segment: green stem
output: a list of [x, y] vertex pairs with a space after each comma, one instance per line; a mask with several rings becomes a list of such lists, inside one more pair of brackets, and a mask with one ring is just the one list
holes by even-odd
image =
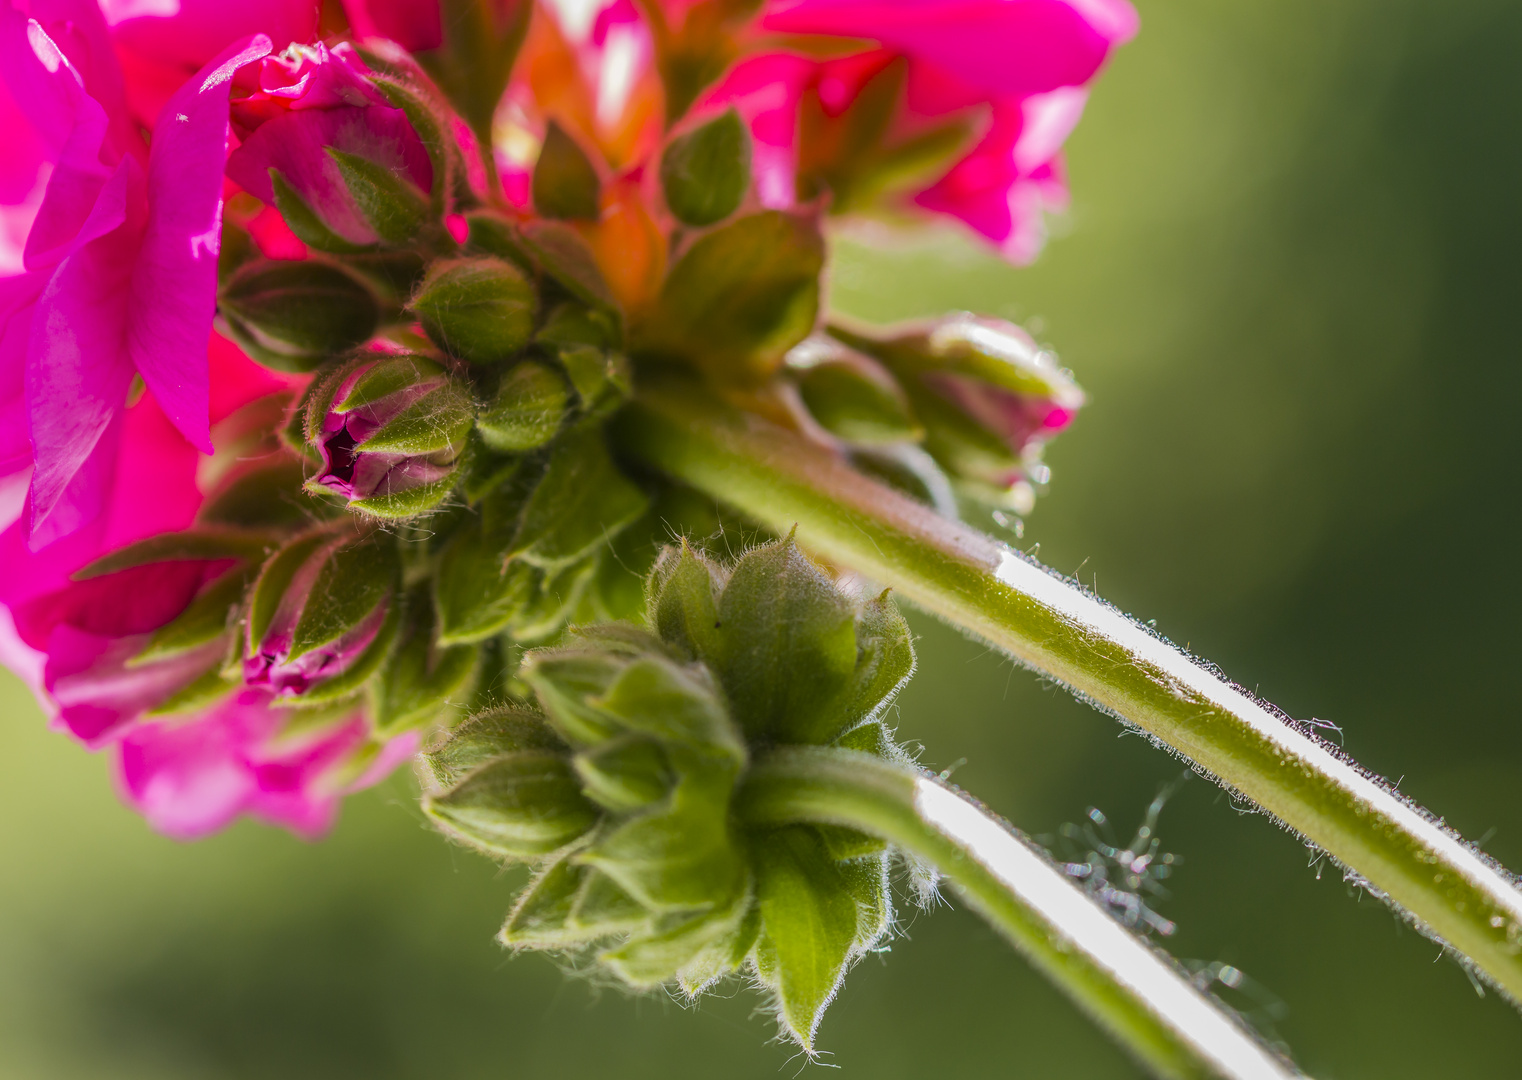
[[1470, 958], [1512, 1000], [1522, 999], [1522, 896], [1511, 876], [1387, 785], [1237, 686], [1064, 578], [969, 526], [946, 518], [855, 471], [833, 454], [784, 429], [726, 406], [686, 385], [642, 388], [639, 400], [617, 421], [623, 452], [730, 505], [781, 533], [796, 525], [798, 542], [832, 562], [853, 568], [959, 627], [973, 632], [1169, 746], [1333, 856], [1375, 892], [1406, 911], [1421, 928]]
[[736, 802], [739, 817], [753, 824], [832, 823], [871, 833], [936, 866], [969, 904], [1157, 1076], [1172, 1078], [1216, 1077], [1279, 1080], [1298, 1075], [1188, 980], [1176, 964], [1119, 924], [1070, 881], [1045, 853], [975, 802], [925, 772], [851, 751], [819, 747], [778, 748], [753, 764]]

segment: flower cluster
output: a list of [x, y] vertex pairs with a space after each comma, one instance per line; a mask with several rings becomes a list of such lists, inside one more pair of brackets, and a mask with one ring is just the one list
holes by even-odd
[[893, 920], [886, 846], [874, 837], [831, 825], [749, 825], [735, 805], [753, 755], [788, 745], [829, 746], [906, 762], [879, 716], [913, 671], [914, 655], [907, 627], [887, 599], [853, 602], [786, 540], [754, 548], [726, 569], [686, 547], [668, 549], [652, 573], [645, 628], [622, 625], [583, 628], [563, 647], [530, 652], [521, 673], [541, 706], [493, 710], [462, 725], [426, 758], [435, 784], [424, 808], [453, 837], [498, 858], [527, 861], [538, 868], [507, 919], [499, 938], [513, 948], [584, 952], [635, 989], [673, 983], [690, 999], [742, 967], [775, 998], [782, 1029], [806, 1049], [847, 968], [886, 937]]
[[527, 0], [347, 0], [339, 7], [257, 0], [230, 11], [201, 0], [161, 6], [90, 0], [0, 0], [0, 276], [0, 656], [33, 685], [58, 726], [91, 747], [114, 747], [121, 790], [161, 830], [198, 836], [245, 812], [315, 835], [331, 820], [341, 794], [382, 776], [427, 736], [514, 685], [514, 656], [578, 623], [639, 617], [642, 579], [671, 535], [706, 536], [723, 525], [719, 509], [679, 485], [626, 468], [608, 424], [641, 386], [676, 380], [801, 434], [945, 513], [1024, 513], [1045, 477], [1039, 451], [1083, 400], [1070, 379], [1016, 327], [966, 315], [884, 334], [821, 322], [825, 214], [949, 213], [1022, 260], [1035, 252], [1042, 208], [1061, 201], [1060, 147], [1094, 75], [1135, 24], [1125, 0], [980, 0], [945, 12], [919, 0], [616, 2], [596, 10]]

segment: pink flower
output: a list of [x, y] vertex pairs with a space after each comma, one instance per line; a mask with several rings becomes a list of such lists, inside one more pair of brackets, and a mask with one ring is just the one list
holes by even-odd
[[235, 42], [263, 33], [279, 51], [293, 42], [307, 42], [317, 35], [320, 4], [305, 0], [100, 0], [100, 6], [125, 77], [127, 103], [136, 122], [151, 126], [172, 94], [203, 66]]
[[416, 751], [420, 735], [413, 730], [381, 743], [371, 738], [363, 718], [351, 716], [291, 734], [288, 730], [292, 712], [272, 708], [269, 696], [258, 689], [244, 689], [192, 721], [163, 721], [136, 726], [119, 743], [116, 773], [121, 794], [158, 832], [187, 841], [220, 830], [242, 814], [283, 826], [306, 838], [316, 838], [332, 826], [342, 796], [378, 782]]
[[368, 70], [350, 45], [341, 44], [330, 50], [322, 44], [292, 47], [277, 56], [266, 57], [257, 70], [255, 92], [232, 103], [232, 118], [243, 143], [227, 160], [227, 175], [252, 195], [273, 206], [275, 196], [269, 170], [277, 169], [294, 190], [343, 238], [355, 244], [371, 244], [380, 239], [354, 203], [329, 148], [370, 160], [412, 180], [424, 192], [432, 189], [432, 168], [427, 152], [400, 108], [392, 107], [367, 79]]
[[343, 0], [343, 7], [357, 38], [388, 38], [413, 53], [439, 48], [444, 42], [439, 0]]
[[[47, 172], [47, 185], [22, 251], [23, 272], [0, 283], [0, 412], [9, 417], [24, 413], [25, 424], [7, 424], [0, 459], [10, 472], [33, 466], [24, 518], [31, 548], [42, 549], [99, 517], [110, 504], [133, 377], [140, 377], [164, 415], [191, 445], [209, 452], [209, 394], [206, 346], [214, 307], [229, 89], [235, 70], [269, 51], [265, 37], [229, 48], [171, 97], [148, 152], [124, 108], [120, 75], [98, 9], [84, 2], [38, 3], [61, 40], [7, 3], [0, 11], [0, 66], [15, 113], [26, 119], [35, 176]], [[31, 454], [19, 454], [24, 429]]]
[[156, 562], [77, 582], [22, 604], [12, 612], [19, 639], [46, 656], [41, 682], [54, 712], [52, 725], [71, 734], [90, 748], [99, 748], [118, 736], [127, 726], [223, 662], [230, 646], [225, 634], [197, 647], [143, 662], [140, 656], [155, 632], [168, 625], [236, 566], [236, 559], [184, 559]]
[[[886, 152], [971, 122], [979, 132], [972, 145], [937, 181], [900, 194], [919, 207], [958, 218], [1019, 263], [1033, 258], [1042, 243], [1041, 211], [1061, 208], [1067, 199], [1059, 149], [1081, 114], [1085, 89], [1115, 47], [1135, 34], [1135, 11], [1123, 0], [798, 0], [770, 5], [759, 19], [761, 29], [786, 34], [835, 36], [876, 42], [880, 49], [825, 61], [788, 53], [766, 53], [743, 60], [704, 98], [707, 106], [734, 102], [751, 123], [757, 146], [756, 165], [762, 200], [784, 206], [797, 197], [800, 179], [817, 186], [875, 183], [870, 171]], [[861, 123], [850, 110], [874, 81], [890, 77], [893, 62], [903, 62], [902, 85], [886, 132], [875, 134], [865, 156], [851, 137], [851, 125]], [[800, 122], [807, 106], [812, 124]]]

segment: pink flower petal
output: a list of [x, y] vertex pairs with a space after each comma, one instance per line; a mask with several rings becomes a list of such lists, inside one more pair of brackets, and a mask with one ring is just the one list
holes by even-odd
[[168, 103], [155, 129], [148, 170], [148, 219], [132, 275], [126, 335], [129, 357], [169, 418], [193, 445], [210, 454], [206, 341], [214, 314], [222, 209], [222, 177], [229, 131], [228, 104], [232, 78], [237, 69], [270, 53], [270, 39], [263, 34], [229, 47], [186, 84]]

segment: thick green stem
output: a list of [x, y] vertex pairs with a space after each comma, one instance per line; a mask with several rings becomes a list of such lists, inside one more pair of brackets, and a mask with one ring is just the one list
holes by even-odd
[[818, 747], [777, 749], [754, 763], [736, 803], [741, 819], [758, 824], [809, 822], [842, 825], [874, 834], [934, 865], [968, 903], [1156, 1075], [1171, 1078], [1217, 1077], [1279, 1080], [1298, 1075], [1188, 981], [1177, 965], [1120, 925], [1068, 879], [1042, 851], [970, 799], [922, 771], [850, 751]]
[[973, 528], [946, 518], [853, 470], [833, 454], [762, 419], [727, 408], [692, 387], [672, 385], [645, 389], [616, 427], [625, 453], [697, 488], [783, 533], [796, 525], [798, 542], [830, 561], [855, 569], [959, 627], [971, 631], [1160, 740], [1330, 854], [1435, 936], [1466, 956], [1512, 1000], [1522, 999], [1522, 896], [1512, 878], [1429, 815], [1270, 707], [1082, 589]]

